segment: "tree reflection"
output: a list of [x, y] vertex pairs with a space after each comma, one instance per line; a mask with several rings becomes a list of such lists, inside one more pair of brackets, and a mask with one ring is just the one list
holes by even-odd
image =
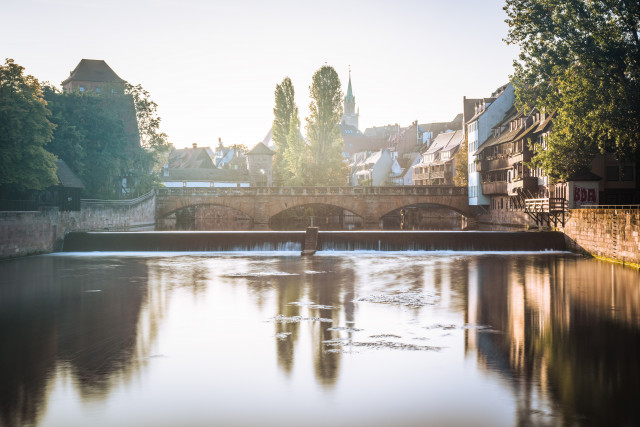
[[26, 268], [25, 259], [0, 263], [0, 275], [3, 279], [0, 301], [0, 424], [4, 426], [37, 425], [40, 411], [44, 404], [48, 379], [55, 369], [57, 349], [55, 315], [55, 306], [49, 302], [59, 299], [56, 291], [42, 284], [47, 282], [53, 275], [52, 259], [40, 263], [39, 269]]
[[[284, 258], [278, 261], [279, 271], [291, 272], [292, 276], [281, 278], [274, 283], [275, 288], [276, 314], [285, 317], [303, 316], [311, 318], [331, 319], [332, 323], [317, 321], [312, 322], [310, 329], [313, 363], [316, 378], [321, 385], [332, 385], [337, 380], [341, 356], [340, 352], [328, 352], [326, 342], [340, 337], [340, 333], [331, 327], [344, 324], [354, 325], [354, 288], [353, 271], [349, 268], [343, 268], [339, 262], [337, 266], [335, 260], [329, 261], [323, 258], [313, 257], [301, 261]], [[276, 344], [278, 364], [286, 372], [290, 373], [295, 359], [295, 349], [300, 333], [300, 322], [276, 323]]]
[[0, 301], [0, 346], [2, 350], [0, 362], [0, 414], [3, 425], [37, 424], [38, 417], [44, 412], [48, 383], [56, 377], [55, 372], [61, 367], [68, 367], [83, 398], [98, 395], [104, 396], [118, 379], [129, 377], [136, 365], [132, 361], [135, 354], [140, 312], [146, 293], [146, 267], [143, 263], [126, 266], [106, 259], [90, 264], [83, 260], [40, 256], [39, 260], [25, 259], [0, 264], [0, 275], [3, 279]]

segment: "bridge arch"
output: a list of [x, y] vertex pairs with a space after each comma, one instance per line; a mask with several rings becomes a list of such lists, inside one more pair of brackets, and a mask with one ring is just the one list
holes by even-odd
[[406, 204], [404, 205], [400, 204], [396, 207], [382, 214], [381, 218], [393, 213], [395, 211], [405, 208], [409, 208], [413, 207], [422, 208], [435, 207], [448, 210], [456, 213], [462, 216], [468, 216], [468, 213], [450, 205], [434, 203], [413, 203], [411, 204]]
[[381, 227], [385, 229], [426, 230], [455, 229], [460, 229], [463, 227], [465, 215], [457, 209], [447, 205], [432, 203], [415, 203], [398, 207], [383, 214], [380, 219]]
[[165, 213], [162, 217], [156, 217], [156, 228], [159, 230], [197, 230], [201, 231], [212, 230], [249, 230], [253, 229], [254, 219], [250, 214], [227, 204], [219, 203], [197, 203], [181, 206]]
[[317, 226], [328, 229], [348, 229], [361, 228], [364, 220], [363, 216], [346, 207], [335, 204], [323, 203], [314, 200], [310, 203], [297, 203], [290, 205], [284, 209], [274, 213], [269, 218], [269, 228], [275, 230], [280, 230], [303, 229], [311, 225]]

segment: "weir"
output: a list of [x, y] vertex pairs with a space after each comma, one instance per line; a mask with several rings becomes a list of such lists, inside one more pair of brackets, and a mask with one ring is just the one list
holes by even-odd
[[[563, 251], [567, 250], [563, 233], [556, 232], [516, 232], [482, 231], [317, 231], [317, 251], [515, 251]], [[210, 232], [71, 232], [66, 235], [63, 246], [63, 252], [116, 251], [295, 251], [300, 252], [305, 249], [305, 231], [284, 232], [276, 231], [259, 232], [247, 231], [212, 231]]]

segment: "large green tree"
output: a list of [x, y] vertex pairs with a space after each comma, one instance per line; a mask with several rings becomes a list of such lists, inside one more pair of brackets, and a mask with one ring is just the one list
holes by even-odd
[[300, 122], [296, 116], [296, 120], [291, 120], [289, 133], [287, 137], [288, 145], [284, 155], [287, 175], [284, 184], [290, 186], [300, 186], [308, 184], [309, 180], [309, 171], [307, 167], [309, 156], [309, 148], [300, 131]]
[[59, 183], [56, 175], [55, 156], [45, 149], [45, 145], [51, 140], [54, 126], [49, 120], [51, 114], [43, 97], [41, 85], [33, 76], [24, 74], [24, 68], [18, 65], [11, 59], [6, 59], [5, 64], [0, 66], [0, 188], [9, 186], [19, 189], [31, 189], [38, 190]]
[[151, 187], [157, 183], [164, 164], [168, 162], [168, 158], [171, 147], [167, 134], [160, 130], [161, 119], [157, 112], [157, 103], [151, 99], [149, 92], [143, 89], [141, 85], [134, 86], [127, 83], [125, 93], [130, 95], [133, 99], [142, 150], [136, 150], [135, 159], [132, 170], [133, 174], [136, 178], [136, 193], [140, 194], [149, 191]]
[[51, 87], [44, 93], [52, 111], [52, 121], [57, 125], [53, 140], [49, 147], [51, 151], [65, 161], [80, 178], [85, 186], [84, 197], [113, 199], [120, 197], [121, 180], [132, 162], [131, 147], [135, 142], [126, 134], [124, 122], [118, 113], [119, 101], [110, 97], [92, 94], [60, 92]]
[[285, 77], [281, 84], [276, 85], [275, 94], [274, 120], [272, 126], [272, 137], [275, 144], [275, 156], [273, 169], [276, 183], [287, 183], [291, 177], [290, 167], [288, 166], [285, 153], [288, 151], [289, 145], [288, 138], [292, 121], [297, 121], [297, 127], [299, 128], [298, 108], [295, 102], [295, 93], [293, 85], [289, 77]]
[[339, 125], [343, 111], [341, 84], [337, 73], [333, 67], [325, 65], [315, 72], [310, 89], [310, 115], [307, 119], [306, 129], [310, 152], [308, 168], [310, 185], [345, 185], [347, 173], [342, 154], [343, 143], [340, 132]]
[[545, 108], [548, 112], [555, 111], [554, 131], [550, 136], [545, 150], [541, 150], [534, 160], [554, 178], [567, 178], [588, 168], [597, 152], [611, 152], [621, 159], [638, 160], [640, 139], [640, 5], [637, 0], [506, 0], [505, 8], [509, 30], [506, 42], [518, 45], [520, 49], [519, 59], [514, 62], [515, 70], [513, 80], [516, 90], [517, 105], [521, 108]]
[[[51, 87], [46, 88], [45, 96], [52, 111], [52, 120], [57, 126], [49, 149], [68, 164], [73, 171], [77, 173], [85, 185], [85, 197], [110, 199], [123, 197], [123, 190], [130, 191], [127, 196], [134, 197], [150, 190], [157, 179], [170, 147], [166, 135], [159, 130], [160, 119], [157, 115], [157, 106], [142, 87], [127, 85], [126, 94], [101, 94], [61, 92]], [[123, 188], [125, 178], [127, 186]]]

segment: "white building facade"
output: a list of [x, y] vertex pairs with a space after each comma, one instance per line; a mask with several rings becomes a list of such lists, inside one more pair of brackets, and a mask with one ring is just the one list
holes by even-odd
[[509, 83], [495, 93], [495, 97], [485, 99], [477, 104], [475, 114], [466, 124], [466, 128], [468, 139], [468, 194], [470, 206], [490, 205], [490, 198], [482, 194], [482, 189], [480, 173], [477, 169], [477, 161], [476, 152], [492, 133], [493, 127], [503, 120], [505, 113], [513, 106], [515, 99], [514, 89], [513, 85]]

